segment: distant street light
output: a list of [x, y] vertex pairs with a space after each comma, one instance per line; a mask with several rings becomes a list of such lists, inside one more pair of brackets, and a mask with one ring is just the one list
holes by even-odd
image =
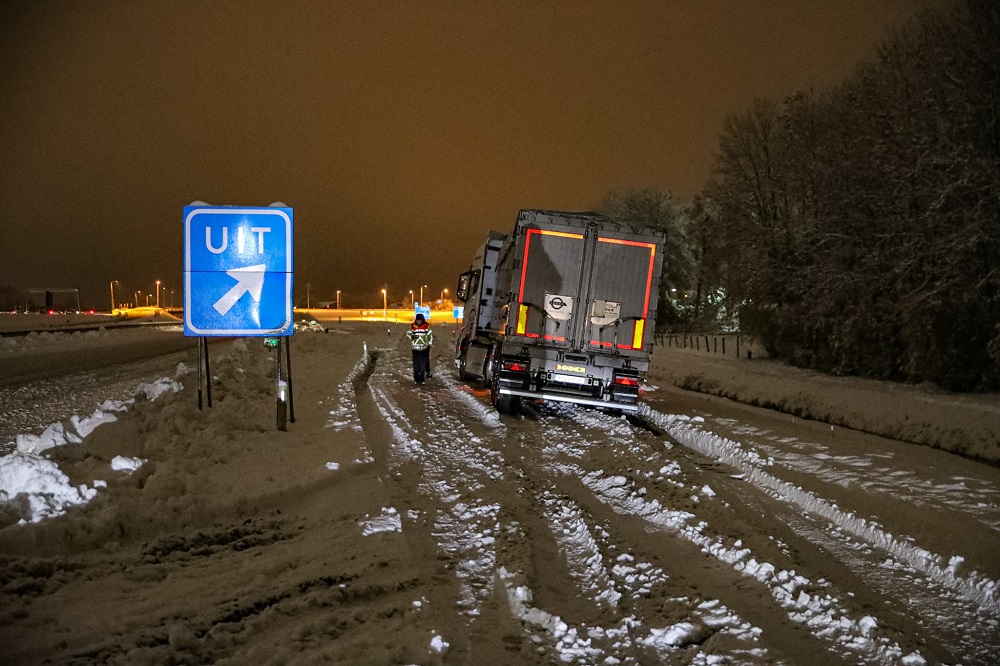
[[141, 290], [138, 290], [134, 292], [135, 296], [135, 307], [139, 307], [140, 303], [140, 300]]
[[381, 291], [383, 298], [383, 315], [384, 319], [387, 318], [387, 291], [384, 287]]
[[409, 290], [409, 294], [411, 297], [411, 309], [414, 305], [414, 292], [413, 290]]
[[424, 284], [420, 286], [420, 301], [422, 305], [424, 302], [423, 291], [428, 285]]
[[161, 282], [160, 280], [156, 280], [156, 308], [159, 309], [160, 305], [160, 288]]
[[338, 289], [336, 292], [336, 300], [337, 310], [340, 310], [341, 304], [340, 305], [341, 290]]
[[114, 293], [114, 288], [115, 280], [110, 280], [111, 301], [112, 307], [112, 311], [116, 309], [116, 305]]
[[445, 298], [449, 291], [447, 288], [446, 288], [442, 290], [441, 295], [441, 301], [443, 302]]
[[146, 307], [149, 307], [150, 297], [151, 295], [147, 293], [146, 296], [146, 304], [145, 302]]

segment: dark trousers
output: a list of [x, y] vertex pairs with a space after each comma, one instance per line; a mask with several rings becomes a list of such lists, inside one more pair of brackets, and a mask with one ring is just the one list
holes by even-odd
[[419, 384], [425, 381], [426, 376], [430, 374], [430, 348], [423, 350], [412, 350], [413, 360], [413, 373], [415, 382]]

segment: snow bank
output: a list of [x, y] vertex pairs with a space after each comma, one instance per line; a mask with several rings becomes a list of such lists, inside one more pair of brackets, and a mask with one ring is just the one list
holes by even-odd
[[[72, 430], [68, 431], [62, 422], [52, 423], [40, 435], [20, 434], [16, 436], [16, 452], [0, 458], [0, 502], [9, 502], [20, 496], [25, 496], [31, 523], [64, 513], [69, 507], [85, 504], [96, 496], [98, 490], [82, 485], [74, 487], [56, 463], [38, 455], [49, 449], [70, 444], [79, 444], [99, 426], [117, 420], [117, 413], [127, 411], [134, 401], [105, 400], [89, 417], [72, 416], [69, 420]], [[141, 383], [135, 391], [152, 402], [167, 392], [175, 392], [184, 388], [177, 381], [164, 377], [150, 383]], [[141, 459], [116, 456], [110, 466], [115, 470], [133, 472], [147, 461]], [[177, 371], [181, 375], [181, 365]]]
[[[0, 459], [0, 502], [6, 502], [22, 495], [26, 498], [30, 515], [30, 522], [35, 523], [47, 518], [62, 514], [71, 506], [86, 504], [97, 495], [97, 490], [82, 484], [78, 486], [71, 485], [68, 478], [55, 463], [42, 457], [35, 453], [27, 453], [18, 451]], [[28, 522], [22, 519], [21, 523]]]

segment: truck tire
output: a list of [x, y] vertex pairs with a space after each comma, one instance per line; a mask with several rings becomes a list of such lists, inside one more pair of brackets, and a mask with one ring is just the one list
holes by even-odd
[[521, 397], [504, 394], [499, 394], [499, 372], [494, 372], [494, 378], [491, 384], [491, 404], [500, 414], [516, 414], [520, 412], [521, 402]]

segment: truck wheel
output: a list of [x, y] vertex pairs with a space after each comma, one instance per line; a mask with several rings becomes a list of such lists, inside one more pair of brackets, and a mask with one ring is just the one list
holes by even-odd
[[496, 373], [491, 384], [491, 403], [498, 412], [502, 414], [516, 414], [520, 412], [521, 402], [520, 396], [514, 396], [499, 393], [499, 373]]
[[490, 382], [491, 396], [491, 404], [499, 413], [504, 414], [509, 412], [511, 407], [511, 396], [505, 395], [499, 393], [499, 372], [494, 372]]

